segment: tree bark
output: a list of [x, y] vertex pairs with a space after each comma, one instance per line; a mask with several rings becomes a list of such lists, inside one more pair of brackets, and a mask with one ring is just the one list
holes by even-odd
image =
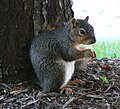
[[33, 74], [32, 73], [34, 72], [31, 65], [29, 58], [29, 49], [31, 41], [35, 35], [36, 35], [41, 31], [46, 30], [50, 30], [61, 26], [71, 18], [74, 16], [73, 12], [71, 8], [72, 4], [71, 5], [71, 0], [21, 0], [0, 0], [0, 77], [1, 75], [0, 80], [6, 82], [15, 82], [16, 80], [20, 80], [24, 81], [32, 78]]
[[33, 13], [33, 0], [0, 0], [0, 70], [2, 73], [2, 75], [3, 81], [8, 82], [12, 82], [18, 79], [22, 80], [26, 80], [24, 79], [30, 77], [28, 76], [31, 71], [30, 63], [29, 58], [28, 52], [30, 43], [33, 37], [33, 23], [32, 19]]
[[49, 30], [53, 29], [58, 28], [64, 25], [64, 23], [71, 19], [74, 15], [74, 12], [72, 10], [72, 1], [70, 0], [34, 0], [34, 14], [33, 18], [34, 24], [34, 34], [36, 35], [41, 31], [45, 30]]

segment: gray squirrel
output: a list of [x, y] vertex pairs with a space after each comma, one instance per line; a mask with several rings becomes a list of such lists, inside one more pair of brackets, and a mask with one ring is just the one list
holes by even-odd
[[43, 92], [50, 92], [59, 90], [64, 87], [71, 78], [73, 73], [74, 73], [74, 65], [75, 61], [77, 61], [83, 58], [90, 57], [94, 56], [93, 55], [93, 53], [91, 49], [79, 49], [79, 45], [82, 44], [89, 45], [87, 44], [92, 44], [96, 42], [94, 31], [94, 29], [88, 22], [89, 17], [88, 16], [84, 19], [85, 20], [72, 18], [69, 22], [66, 23], [64, 27], [57, 29], [49, 31], [44, 31], [39, 33], [33, 40], [31, 44], [30, 51], [30, 56], [31, 62], [35, 72], [38, 79], [38, 83], [40, 87], [41, 87]]

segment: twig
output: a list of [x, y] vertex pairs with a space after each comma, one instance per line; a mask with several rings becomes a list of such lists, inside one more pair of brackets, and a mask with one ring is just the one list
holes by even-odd
[[[35, 103], [39, 101], [39, 100], [40, 99], [36, 100], [30, 102], [25, 105], [21, 106], [21, 109], [25, 107]], [[36, 109], [38, 108], [36, 107], [35, 105]]]
[[25, 90], [19, 90], [11, 91], [10, 94], [19, 95], [17, 94], [23, 93], [28, 91], [28, 89], [23, 89]]
[[1, 83], [0, 81], [0, 88], [7, 89], [11, 90], [12, 88], [8, 85], [5, 83]]
[[14, 85], [13, 87], [20, 86], [24, 84], [25, 84], [35, 81], [35, 79], [31, 80], [30, 80], [19, 83]]
[[63, 109], [67, 106], [72, 102], [74, 101], [76, 97], [74, 97], [70, 98], [63, 106], [62, 109]]
[[66, 102], [63, 106], [62, 109], [63, 109], [67, 106], [72, 102], [84, 97], [85, 96], [93, 93], [100, 92], [100, 90], [95, 90], [97, 91], [92, 91], [88, 93], [86, 93], [82, 95], [77, 97], [73, 97]]

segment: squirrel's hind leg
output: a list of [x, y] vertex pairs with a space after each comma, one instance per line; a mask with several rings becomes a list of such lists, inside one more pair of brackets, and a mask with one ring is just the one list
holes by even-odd
[[59, 90], [63, 83], [65, 78], [64, 79], [65, 75], [65, 72], [62, 65], [60, 65], [57, 63], [50, 65], [47, 67], [46, 67], [45, 71], [43, 71], [42, 75], [43, 73], [42, 77], [43, 75], [42, 79], [43, 80], [39, 82], [41, 82], [41, 86], [43, 90], [43, 92], [46, 92], [59, 91]]

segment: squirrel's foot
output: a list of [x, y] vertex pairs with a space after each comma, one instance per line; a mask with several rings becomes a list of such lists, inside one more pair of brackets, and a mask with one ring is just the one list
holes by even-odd
[[67, 94], [72, 94], [73, 96], [74, 92], [71, 88], [67, 87], [64, 87], [60, 89], [60, 94], [64, 93]]
[[[72, 80], [68, 82], [66, 86], [60, 89], [60, 94], [61, 94], [65, 92], [67, 94], [72, 94], [73, 96], [74, 92], [73, 89], [72, 89], [74, 85], [82, 84], [80, 85], [86, 84], [84, 81], [79, 79], [80, 80]], [[72, 86], [71, 87], [71, 85], [72, 85]]]
[[72, 80], [67, 83], [69, 85], [74, 85], [81, 84], [81, 85], [85, 84], [85, 81], [78, 79], [80, 80]]

